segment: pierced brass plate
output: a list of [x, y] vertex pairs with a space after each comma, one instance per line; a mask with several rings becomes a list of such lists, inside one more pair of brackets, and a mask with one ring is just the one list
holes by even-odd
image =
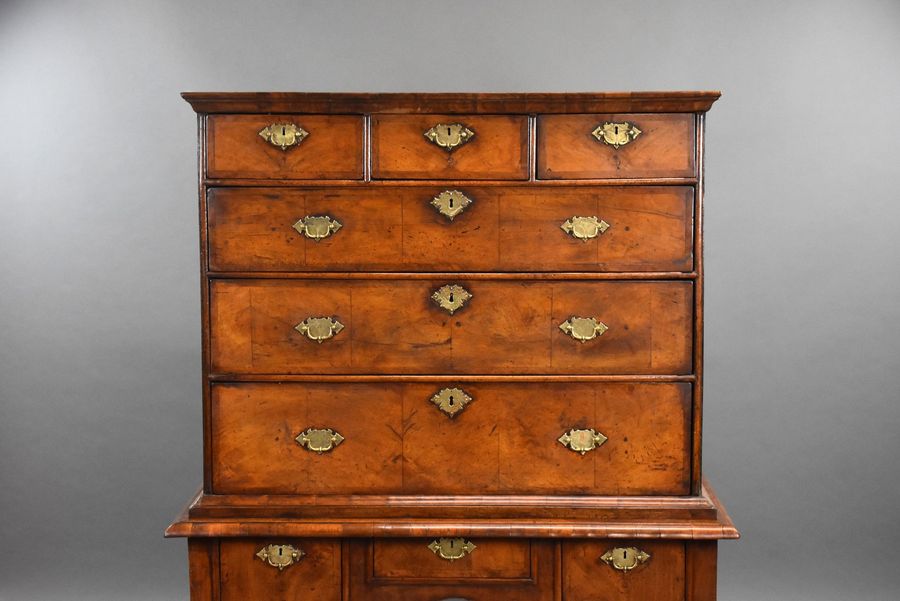
[[276, 545], [272, 544], [264, 547], [255, 554], [259, 559], [276, 568], [280, 571], [293, 564], [299, 562], [305, 553], [302, 549], [293, 547], [292, 545]]
[[431, 401], [443, 412], [451, 418], [455, 417], [459, 413], [474, 399], [460, 388], [444, 388], [431, 397]]
[[336, 232], [344, 226], [339, 221], [327, 215], [321, 216], [307, 216], [294, 223], [292, 227], [300, 233], [316, 242], [327, 237]]
[[561, 444], [569, 449], [582, 455], [604, 444], [609, 438], [593, 429], [571, 429], [562, 435], [558, 440]]
[[454, 561], [463, 557], [471, 553], [477, 548], [475, 544], [463, 538], [440, 538], [431, 542], [428, 547], [431, 551], [441, 558], [450, 561]]
[[445, 216], [450, 221], [463, 212], [474, 201], [457, 190], [446, 190], [437, 195], [430, 203], [440, 214]]
[[592, 135], [599, 141], [603, 143], [617, 148], [626, 145], [637, 138], [643, 132], [635, 125], [628, 122], [621, 122], [617, 123], [605, 122], [592, 131]]
[[609, 550], [601, 556], [601, 560], [617, 570], [626, 572], [632, 570], [642, 564], [647, 562], [651, 556], [647, 553], [635, 547], [629, 547], [627, 548], [614, 548]]
[[291, 147], [298, 145], [310, 134], [301, 127], [293, 123], [287, 123], [274, 123], [267, 126], [258, 132], [258, 135], [268, 142], [284, 151]]
[[295, 438], [296, 442], [308, 450], [320, 454], [330, 451], [339, 445], [345, 440], [343, 436], [337, 432], [329, 428], [321, 429], [310, 428], [300, 434]]
[[604, 221], [595, 216], [586, 217], [574, 216], [565, 221], [560, 227], [565, 232], [571, 236], [584, 242], [597, 237], [609, 229], [610, 225]]
[[604, 334], [609, 328], [605, 324], [594, 318], [577, 317], [573, 316], [558, 326], [562, 331], [576, 340], [584, 343]]
[[335, 318], [327, 317], [309, 317], [294, 327], [295, 329], [306, 336], [310, 339], [321, 344], [325, 340], [329, 339], [344, 329], [344, 325]]
[[435, 125], [425, 132], [424, 137], [436, 145], [449, 151], [451, 151], [469, 141], [475, 136], [475, 132], [464, 125], [460, 123], [445, 124], [441, 123]]
[[463, 307], [472, 297], [473, 295], [459, 285], [453, 284], [448, 284], [440, 288], [433, 293], [431, 297], [434, 302], [440, 307], [452, 315], [456, 311]]

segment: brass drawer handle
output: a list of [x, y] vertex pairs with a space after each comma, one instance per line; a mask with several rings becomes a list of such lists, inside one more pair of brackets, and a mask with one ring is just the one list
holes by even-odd
[[601, 556], [601, 560], [615, 569], [626, 572], [632, 570], [642, 564], [647, 562], [651, 556], [647, 553], [635, 547], [621, 548], [617, 547], [609, 550]]
[[285, 152], [289, 148], [300, 144], [310, 133], [298, 125], [288, 122], [283, 123], [273, 123], [265, 127], [257, 133], [258, 135], [271, 144]]
[[295, 329], [311, 340], [320, 343], [331, 338], [344, 329], [345, 326], [335, 318], [329, 317], [309, 317], [296, 325]]
[[612, 146], [617, 149], [622, 146], [626, 145], [637, 138], [642, 132], [635, 124], [627, 122], [606, 122], [596, 127], [591, 134], [599, 141], [607, 145]]
[[464, 306], [473, 296], [473, 295], [461, 286], [456, 284], [450, 284], [442, 286], [431, 295], [431, 299], [441, 308], [445, 310], [451, 315]]
[[463, 124], [459, 123], [454, 123], [448, 124], [438, 123], [426, 131], [424, 135], [429, 141], [440, 147], [445, 149], [449, 152], [471, 140], [475, 136], [475, 132]]
[[607, 222], [595, 216], [584, 217], [578, 216], [573, 216], [565, 221], [560, 227], [563, 231], [571, 236], [584, 242], [597, 237], [601, 234], [605, 233], [610, 226]]
[[430, 204], [442, 215], [452, 222], [455, 217], [463, 212], [468, 206], [475, 201], [467, 197], [461, 192], [457, 190], [445, 190], [433, 198]]
[[474, 399], [462, 389], [454, 387], [455, 388], [445, 388], [434, 394], [431, 398], [431, 402], [437, 406], [437, 408], [451, 418], [455, 417], [461, 411]]
[[574, 339], [582, 343], [593, 339], [604, 334], [610, 328], [596, 318], [575, 317], [574, 316], [559, 325], [560, 330]]
[[305, 552], [301, 548], [290, 545], [280, 545], [270, 544], [259, 550], [256, 555], [260, 560], [281, 571], [299, 561], [305, 556]]
[[345, 439], [341, 434], [329, 428], [321, 429], [309, 428], [300, 434], [294, 439], [298, 444], [309, 451], [321, 454], [332, 450], [341, 444]]
[[566, 448], [583, 455], [603, 445], [608, 439], [605, 435], [592, 429], [576, 429], [572, 428], [557, 439]]
[[343, 227], [343, 224], [337, 220], [327, 215], [319, 216], [307, 216], [294, 223], [292, 227], [301, 234], [317, 242], [328, 237]]
[[475, 544], [463, 538], [440, 538], [431, 542], [427, 547], [440, 558], [450, 561], [454, 561], [472, 553], [477, 548]]

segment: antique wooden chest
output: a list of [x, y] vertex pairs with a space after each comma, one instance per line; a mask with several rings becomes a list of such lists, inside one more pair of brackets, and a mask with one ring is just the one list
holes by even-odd
[[714, 601], [717, 541], [739, 535], [701, 475], [703, 296], [702, 228], [704, 116], [718, 92], [570, 94], [414, 94], [184, 93], [198, 114], [204, 389], [204, 482], [200, 492], [166, 534], [188, 538], [191, 601], [355, 601], [396, 599], [415, 601]]

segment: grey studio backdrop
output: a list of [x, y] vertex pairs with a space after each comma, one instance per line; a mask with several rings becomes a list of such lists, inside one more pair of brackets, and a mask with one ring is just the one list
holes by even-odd
[[412, 1], [399, 2], [5, 1], [0, 6], [0, 508], [0, 600], [187, 600], [185, 543], [161, 538], [163, 529], [195, 490], [201, 479], [200, 340], [194, 113], [177, 95], [183, 91], [547, 91], [721, 89], [725, 94], [708, 116], [705, 470], [745, 535], [742, 541], [721, 543], [720, 597], [724, 600], [894, 600], [899, 596], [900, 565], [900, 340], [900, 4], [897, 0], [811, 1], [568, 2]]

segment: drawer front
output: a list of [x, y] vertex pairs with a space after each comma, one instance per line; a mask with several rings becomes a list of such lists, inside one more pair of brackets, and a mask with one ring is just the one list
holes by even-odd
[[[371, 116], [372, 177], [376, 179], [454, 179], [471, 180], [475, 179], [528, 180], [528, 120], [526, 116], [492, 115], [395, 115], [386, 114]], [[471, 134], [466, 137], [459, 137], [458, 125]], [[432, 131], [434, 141], [425, 135]]]
[[[685, 601], [685, 543], [667, 542], [615, 540], [611, 541], [564, 541], [562, 546], [563, 580], [563, 599], [576, 601]], [[690, 601], [707, 601], [708, 597], [691, 597]]]
[[[691, 114], [578, 114], [574, 115], [544, 115], [537, 118], [537, 175], [538, 179], [627, 178], [684, 178], [696, 176], [695, 153], [695, 117]], [[602, 131], [605, 124], [611, 127], [611, 131]]]
[[[291, 374], [685, 374], [691, 372], [692, 283], [681, 281], [655, 282], [609, 282], [448, 280], [215, 280], [210, 284], [211, 364], [212, 373]], [[435, 296], [457, 307], [468, 296], [466, 303], [452, 314], [434, 300]]]
[[[565, 187], [474, 187], [463, 184], [449, 187], [416, 187], [265, 189], [227, 188], [211, 189], [208, 196], [209, 262], [212, 271], [323, 271], [327, 270], [414, 271], [689, 271], [693, 264], [693, 188], [668, 186], [605, 188]], [[319, 230], [308, 217], [330, 219]]]
[[[524, 494], [683, 495], [689, 492], [690, 460], [691, 385], [684, 383], [489, 383], [460, 381], [454, 382], [392, 383], [214, 384], [212, 401], [213, 491], [219, 494]], [[309, 447], [309, 429], [330, 430], [342, 440], [328, 434], [331, 448], [320, 453]], [[598, 437], [582, 448], [568, 438], [575, 431], [593, 431]]]
[[[361, 179], [363, 175], [363, 149], [364, 141], [363, 118], [358, 116], [304, 115], [212, 115], [207, 118], [207, 176], [211, 178], [250, 178], [299, 180], [314, 179]], [[263, 136], [267, 133], [281, 134], [281, 127], [294, 125], [307, 135], [287, 133], [268, 141]]]
[[549, 601], [555, 598], [558, 577], [555, 571], [554, 543], [550, 541], [533, 541], [525, 539], [448, 538], [421, 539], [380, 539], [373, 541], [353, 541], [350, 546], [350, 597], [355, 601], [398, 599], [406, 601], [494, 601], [498, 599], [514, 599], [518, 601]]
[[315, 599], [319, 601], [341, 601], [341, 540], [279, 539], [227, 539], [221, 541], [219, 547], [220, 569], [220, 601], [245, 601], [249, 600], [274, 601], [301, 599]]

